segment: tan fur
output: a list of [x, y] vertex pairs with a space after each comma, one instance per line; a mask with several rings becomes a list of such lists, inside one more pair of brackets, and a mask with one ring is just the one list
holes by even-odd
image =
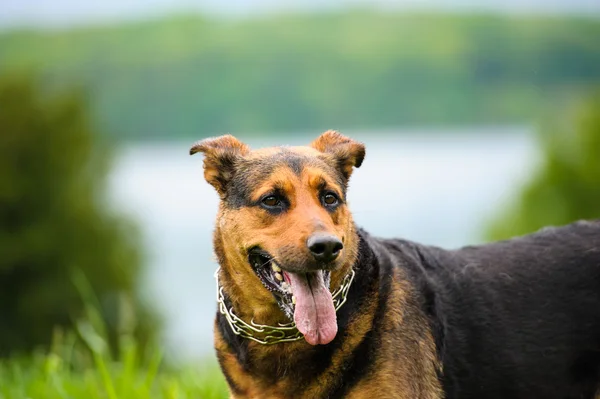
[[[339, 170], [347, 182], [354, 167], [360, 166], [365, 154], [364, 146], [334, 131], [328, 131], [312, 142], [309, 147], [289, 147], [288, 151], [325, 161], [329, 167], [323, 168], [307, 165], [298, 173], [285, 164], [274, 166], [269, 175], [253, 188], [249, 199], [257, 202], [276, 187], [284, 192], [291, 205], [285, 213], [275, 215], [257, 206], [229, 207], [225, 204], [225, 186], [242, 160], [261, 160], [278, 153], [279, 149], [271, 148], [252, 151], [247, 146], [231, 136], [203, 140], [192, 147], [191, 153], [204, 152], [205, 179], [213, 185], [221, 197], [214, 237], [214, 246], [221, 267], [219, 280], [236, 314], [244, 320], [271, 325], [290, 322], [278, 307], [272, 294], [265, 289], [247, 261], [248, 249], [258, 245], [274, 256], [278, 263], [286, 265], [295, 260], [311, 256], [306, 247], [307, 238], [316, 232], [331, 234], [342, 240], [344, 247], [332, 272], [331, 289], [336, 289], [357, 259], [358, 239], [351, 213], [345, 203], [332, 212], [325, 209], [319, 200], [319, 190], [324, 185], [342, 198], [344, 190], [330, 170]], [[239, 361], [233, 349], [224, 341], [219, 329], [215, 328], [215, 347], [220, 364], [232, 387], [232, 398], [322, 398], [342, 371], [344, 363], [371, 330], [380, 300], [388, 300], [383, 328], [387, 331], [405, 331], [400, 339], [384, 339], [377, 349], [375, 372], [365, 375], [348, 394], [348, 398], [443, 398], [436, 372], [438, 367], [433, 340], [422, 314], [410, 303], [411, 289], [397, 270], [391, 297], [382, 299], [377, 294], [365, 299], [360, 312], [349, 321], [341, 346], [332, 354], [330, 367], [298, 392], [293, 370], [283, 369], [273, 370], [274, 365], [286, 365], [286, 359], [308, 359], [318, 348], [310, 346], [304, 340], [270, 346], [265, 346], [252, 341], [247, 341], [247, 355], [254, 368], [251, 372]], [[274, 372], [278, 377], [276, 381], [260, 378]]]
[[328, 130], [311, 143], [310, 146], [324, 153], [328, 154], [342, 166], [342, 170], [346, 178], [349, 178], [352, 172], [354, 167], [359, 167], [362, 163], [365, 153], [364, 145], [348, 138], [333, 130]]
[[[353, 222], [346, 206], [340, 206], [335, 213], [331, 214], [320, 205], [317, 194], [317, 187], [323, 178], [333, 190], [340, 193], [342, 189], [335, 185], [330, 177], [324, 176], [321, 171], [308, 168], [298, 177], [286, 166], [274, 170], [267, 181], [255, 189], [252, 195], [253, 200], [259, 198], [276, 185], [282, 186], [291, 202], [290, 211], [284, 215], [276, 216], [252, 208], [228, 209], [221, 205], [218, 218], [218, 224], [215, 234], [222, 249], [228, 256], [222, 261], [227, 263], [227, 267], [222, 268], [220, 279], [235, 308], [240, 310], [239, 315], [263, 324], [286, 322], [270, 292], [264, 289], [252, 269], [248, 266], [246, 249], [258, 245], [273, 255], [279, 263], [286, 264], [285, 259], [277, 259], [281, 248], [289, 249], [286, 256], [292, 257], [309, 256], [305, 243], [309, 235], [317, 231], [326, 232], [338, 236], [344, 243], [344, 248], [339, 258], [340, 268], [332, 273], [332, 287], [337, 287], [355, 260], [357, 248]], [[253, 295], [245, 295], [250, 291]]]
[[426, 322], [416, 308], [408, 300], [408, 296], [412, 288], [407, 284], [405, 279], [397, 269], [395, 273], [395, 283], [387, 303], [388, 309], [386, 313], [384, 325], [386, 330], [395, 331], [405, 331], [401, 339], [389, 339], [382, 341], [375, 367], [377, 373], [360, 383], [349, 393], [348, 398], [357, 399], [361, 398], [402, 399], [436, 399], [443, 398], [443, 392], [437, 374], [441, 366], [435, 354], [435, 345]]
[[230, 161], [235, 165], [235, 160], [246, 155], [250, 152], [250, 148], [231, 135], [225, 135], [218, 138], [211, 138], [199, 141], [192, 146], [190, 150], [190, 155], [200, 152], [205, 153], [204, 168], [204, 174], [206, 181], [212, 185], [222, 197], [224, 193], [224, 181], [230, 179], [234, 168], [223, 161]]

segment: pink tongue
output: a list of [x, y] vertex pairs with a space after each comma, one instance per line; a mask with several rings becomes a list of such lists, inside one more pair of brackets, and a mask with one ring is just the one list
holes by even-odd
[[294, 315], [294, 320], [298, 329], [304, 336], [306, 341], [312, 345], [323, 344], [327, 344], [333, 340], [337, 333], [337, 325], [336, 314], [331, 294], [325, 284], [322, 270], [317, 272], [308, 274], [285, 273], [291, 285], [293, 293], [296, 299]]

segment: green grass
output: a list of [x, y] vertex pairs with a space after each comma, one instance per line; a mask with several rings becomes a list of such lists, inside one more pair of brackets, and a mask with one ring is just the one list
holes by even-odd
[[133, 339], [132, 333], [122, 326], [117, 344], [118, 350], [108, 350], [106, 325], [99, 312], [98, 300], [89, 283], [81, 273], [74, 269], [72, 279], [85, 304], [85, 315], [75, 323], [75, 331], [65, 332], [56, 328], [50, 349], [21, 356], [14, 356], [0, 360], [0, 399], [187, 399], [205, 399], [228, 398], [226, 383], [214, 358], [197, 365], [175, 366], [165, 360], [160, 346], [156, 344], [140, 345]]
[[119, 356], [110, 356], [100, 351], [89, 350], [76, 343], [78, 338], [73, 338], [45, 353], [40, 352], [24, 357], [16, 357], [0, 360], [0, 399], [135, 399], [165, 398], [172, 399], [196, 398], [208, 399], [228, 397], [226, 384], [215, 361], [208, 361], [199, 366], [167, 367], [162, 360], [159, 350], [152, 350], [147, 360], [142, 361], [138, 346], [132, 342], [123, 344]]

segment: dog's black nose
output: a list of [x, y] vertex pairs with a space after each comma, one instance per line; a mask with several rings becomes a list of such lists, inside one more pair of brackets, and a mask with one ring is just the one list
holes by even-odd
[[321, 234], [316, 234], [309, 237], [307, 241], [307, 246], [317, 261], [324, 262], [330, 262], [336, 259], [343, 247], [342, 243], [336, 236]]

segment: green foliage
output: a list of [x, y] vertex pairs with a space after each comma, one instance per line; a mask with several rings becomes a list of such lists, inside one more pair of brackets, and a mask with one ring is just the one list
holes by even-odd
[[411, 124], [463, 124], [528, 123], [539, 113], [544, 100], [560, 97], [566, 91], [600, 81], [600, 20], [581, 18], [399, 14], [350, 12], [342, 14], [288, 15], [238, 21], [184, 17], [130, 24], [47, 32], [21, 31], [0, 35], [0, 71], [9, 68], [37, 68], [47, 86], [54, 87], [77, 82], [89, 89], [96, 118], [121, 137], [142, 138], [205, 135], [231, 131], [279, 132], [308, 129], [386, 127]]
[[36, 352], [33, 356], [0, 360], [0, 399], [21, 399], [25, 398], [46, 399], [180, 399], [190, 398], [215, 399], [228, 397], [226, 383], [213, 359], [200, 365], [174, 369], [166, 367], [161, 360], [160, 352], [155, 348], [151, 349], [152, 356], [145, 362], [140, 355], [140, 347], [133, 341], [128, 341], [120, 345], [121, 350], [116, 358], [101, 352], [87, 351], [73, 334], [58, 335], [50, 352]]
[[[111, 342], [121, 333], [133, 333], [144, 343], [153, 335], [152, 317], [138, 299], [137, 282], [140, 273], [141, 257], [138, 232], [132, 224], [109, 207], [104, 196], [110, 157], [108, 147], [95, 140], [96, 132], [92, 130], [81, 94], [71, 91], [44, 97], [30, 78], [9, 75], [0, 81], [0, 327], [0, 355], [28, 350], [40, 345], [48, 345], [55, 326], [69, 326], [87, 311], [81, 295], [93, 291]], [[89, 288], [82, 281], [91, 281]]]
[[573, 106], [560, 110], [561, 119], [554, 117], [547, 120], [538, 136], [543, 154], [543, 161], [541, 167], [520, 194], [518, 201], [493, 224], [488, 233], [490, 239], [500, 239], [531, 232], [547, 225], [563, 225], [581, 219], [589, 219], [600, 218], [600, 90], [596, 90], [583, 101], [576, 102]]

